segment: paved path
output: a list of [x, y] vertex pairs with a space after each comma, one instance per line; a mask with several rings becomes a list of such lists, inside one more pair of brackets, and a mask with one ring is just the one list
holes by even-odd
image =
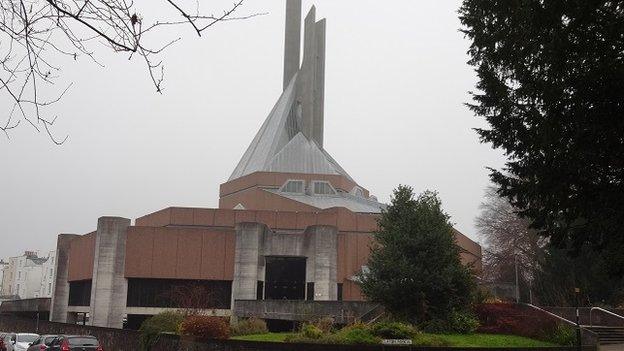
[[616, 345], [604, 345], [600, 346], [599, 350], [602, 351], [624, 351], [624, 344], [618, 344]]

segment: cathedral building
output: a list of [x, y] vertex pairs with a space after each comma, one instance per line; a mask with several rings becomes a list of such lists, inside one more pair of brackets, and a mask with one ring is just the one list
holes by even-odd
[[[136, 328], [145, 317], [170, 309], [190, 306], [194, 289], [205, 292], [202, 308], [221, 316], [298, 320], [301, 305], [309, 304], [319, 311], [350, 310], [357, 314], [366, 310], [365, 299], [358, 286], [356, 274], [365, 269], [378, 219], [385, 206], [339, 164], [324, 147], [325, 20], [316, 20], [314, 6], [304, 19], [302, 36], [301, 0], [287, 0], [283, 92], [226, 182], [220, 185], [219, 208], [167, 208], [132, 220], [118, 217], [99, 217], [96, 230], [86, 235], [59, 234], [57, 248], [57, 269], [50, 319], [59, 322], [84, 322], [97, 326], [120, 328], [124, 325]], [[455, 230], [462, 262], [480, 267], [481, 247]], [[183, 296], [173, 296], [172, 291], [184, 291]]]

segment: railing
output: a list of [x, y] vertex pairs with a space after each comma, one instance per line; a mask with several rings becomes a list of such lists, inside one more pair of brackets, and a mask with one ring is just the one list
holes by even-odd
[[373, 323], [380, 317], [385, 313], [385, 309], [382, 305], [378, 304], [368, 311], [360, 316], [359, 317], [358, 319], [362, 322], [369, 324]]
[[550, 312], [546, 310], [531, 304], [524, 304], [527, 306], [537, 310], [546, 314], [552, 317], [556, 318], [573, 326], [576, 327], [577, 325], [576, 323], [560, 316]]
[[624, 316], [622, 316], [618, 314], [612, 312], [600, 307], [592, 307], [590, 310], [589, 316], [590, 322], [590, 327], [594, 327], [593, 326], [592, 312], [595, 310], [598, 310], [602, 312], [618, 318], [624, 320]]

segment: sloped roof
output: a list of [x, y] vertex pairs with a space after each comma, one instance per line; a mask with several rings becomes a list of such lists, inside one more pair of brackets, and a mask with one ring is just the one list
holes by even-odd
[[267, 118], [254, 138], [228, 180], [236, 179], [252, 173], [261, 171], [318, 174], [329, 174], [342, 175], [353, 181], [346, 171], [314, 140], [306, 136], [301, 129], [301, 119], [298, 104], [295, 100], [298, 75], [295, 75], [280, 97]]

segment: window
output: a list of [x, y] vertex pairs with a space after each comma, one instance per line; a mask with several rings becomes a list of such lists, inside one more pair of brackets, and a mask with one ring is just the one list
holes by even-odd
[[51, 291], [52, 283], [49, 283], [48, 286], [48, 293], [51, 294]]
[[361, 188], [357, 186], [356, 186], [352, 189], [351, 194], [356, 196], [359, 197], [363, 198], [365, 197], [364, 190]]
[[304, 192], [304, 181], [302, 180], [289, 180], [282, 186], [281, 190], [282, 192], [303, 194]]
[[314, 181], [313, 184], [313, 190], [314, 194], [319, 195], [336, 195], [336, 191], [329, 182], [325, 181]]
[[133, 278], [128, 279], [128, 288], [126, 305], [129, 307], [162, 307], [177, 308], [191, 305], [190, 308], [213, 309], [228, 309], [231, 307], [232, 281], [202, 280], [155, 279]]
[[69, 283], [69, 306], [89, 306], [90, 304], [92, 281], [90, 280], [83, 281], [73, 281]]

